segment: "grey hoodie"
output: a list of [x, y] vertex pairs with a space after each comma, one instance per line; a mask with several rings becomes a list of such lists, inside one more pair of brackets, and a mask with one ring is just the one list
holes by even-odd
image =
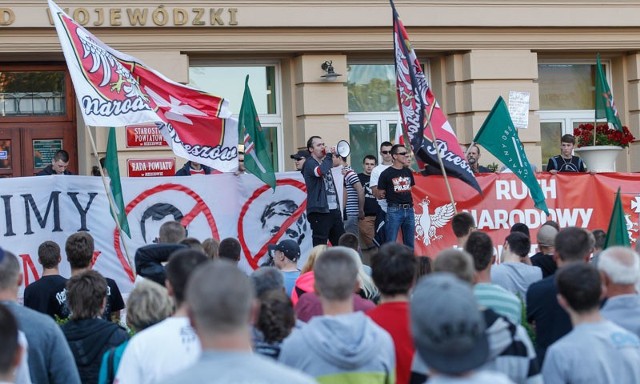
[[531, 284], [542, 279], [542, 271], [539, 267], [533, 266], [518, 262], [505, 262], [491, 267], [491, 282], [502, 287], [518, 296], [522, 302], [526, 297], [526, 291]]
[[289, 366], [300, 370], [322, 381], [342, 382], [343, 380], [353, 383], [363, 382], [372, 383], [395, 383], [395, 355], [393, 342], [389, 334], [361, 312], [334, 316], [321, 316], [315, 317], [303, 328], [295, 331], [283, 342], [279, 359], [283, 363]]

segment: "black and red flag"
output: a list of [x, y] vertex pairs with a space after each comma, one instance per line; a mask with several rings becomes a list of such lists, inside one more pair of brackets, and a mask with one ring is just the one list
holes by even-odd
[[412, 47], [405, 29], [397, 14], [393, 1], [390, 0], [393, 13], [395, 65], [398, 101], [404, 130], [411, 144], [412, 149], [418, 160], [440, 168], [440, 164], [436, 150], [438, 148], [445, 172], [450, 175], [460, 179], [481, 193], [481, 189], [466, 159], [455, 134], [445, 115], [439, 106], [428, 84], [420, 63]]

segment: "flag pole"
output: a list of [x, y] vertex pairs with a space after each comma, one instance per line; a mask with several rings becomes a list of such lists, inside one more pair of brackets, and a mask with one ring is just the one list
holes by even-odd
[[112, 197], [111, 190], [108, 184], [102, 167], [100, 164], [99, 157], [93, 134], [91, 131], [90, 126], [86, 125], [85, 126], [89, 136], [95, 158], [98, 164], [98, 167], [103, 184], [108, 200], [111, 212], [117, 227], [124, 250], [127, 261], [135, 277], [136, 273], [134, 264], [133, 264], [129, 255], [128, 248], [124, 239], [123, 232], [119, 222], [116, 207]]
[[442, 159], [439, 149], [437, 145], [435, 133], [432, 126], [431, 121], [431, 117], [436, 103], [432, 103], [430, 107], [429, 112], [427, 118], [427, 126], [429, 127], [433, 140], [432, 142], [434, 146], [438, 159], [442, 173], [444, 177], [444, 180], [449, 197], [452, 205], [453, 205], [454, 213], [457, 214], [457, 210], [451, 187], [449, 181]]
[[597, 93], [599, 88], [597, 82], [599, 81], [599, 77], [598, 72], [600, 68], [599, 66], [600, 62], [599, 57], [599, 53], [597, 54], [596, 73], [596, 83], [594, 91], [594, 115], [593, 136], [593, 146], [597, 145], [596, 144], [596, 133], [597, 123], [598, 105], [597, 99], [598, 101], [598, 95]]

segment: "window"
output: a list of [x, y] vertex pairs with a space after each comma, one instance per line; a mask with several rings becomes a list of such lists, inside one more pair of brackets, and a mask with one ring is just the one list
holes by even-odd
[[380, 63], [365, 63], [350, 63], [348, 67], [348, 78], [347, 82], [349, 107], [349, 137], [352, 150], [351, 159], [351, 167], [358, 172], [362, 172], [362, 161], [365, 155], [375, 155], [380, 163], [379, 145], [384, 141], [395, 143], [396, 128], [400, 119], [396, 90], [396, 80], [394, 64]]
[[31, 72], [11, 71], [0, 72], [0, 117], [17, 117], [66, 115], [66, 102], [65, 71], [35, 71]]
[[[549, 158], [558, 154], [560, 150], [560, 137], [564, 134], [573, 134], [573, 129], [580, 124], [594, 122], [595, 110], [595, 81], [596, 65], [592, 63], [539, 63], [538, 68], [539, 74], [540, 120], [542, 159], [542, 170], [546, 169], [547, 162]], [[607, 74], [609, 67], [608, 63], [603, 62], [605, 74]]]
[[390, 124], [396, 124], [398, 120], [398, 114], [397, 97], [395, 91], [395, 70], [393, 64], [350, 63], [348, 67], [348, 77], [347, 81], [349, 110], [349, 138], [352, 150], [351, 156], [351, 166], [357, 172], [362, 172], [363, 168], [362, 163], [364, 156], [370, 154], [376, 156], [381, 161], [379, 150], [379, 144], [389, 138], [391, 130]]
[[[191, 63], [189, 70], [190, 85], [206, 92], [226, 98], [229, 102], [229, 106], [236, 119], [240, 110], [244, 91], [245, 79], [249, 74], [249, 87], [257, 110], [275, 171], [283, 171], [284, 167], [280, 167], [284, 159], [279, 156], [283, 151], [280, 137], [282, 137], [282, 117], [281, 110], [278, 67], [274, 64], [270, 65], [250, 64], [226, 65], [209, 65], [205, 62], [201, 63]], [[243, 143], [243, 137], [239, 136], [239, 142]]]
[[348, 66], [348, 83], [347, 81], [348, 92], [349, 112], [385, 112], [398, 111], [397, 97], [395, 84], [396, 80], [395, 73], [395, 69], [393, 64], [352, 64]]

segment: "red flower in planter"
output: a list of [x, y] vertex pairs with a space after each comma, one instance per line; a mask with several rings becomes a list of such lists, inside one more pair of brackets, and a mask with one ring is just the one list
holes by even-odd
[[[627, 127], [623, 126], [623, 132], [610, 128], [608, 124], [601, 124], [596, 126], [596, 140], [595, 145], [608, 145], [624, 147], [628, 147], [630, 143], [634, 141], [635, 137], [631, 133]], [[594, 128], [592, 124], [581, 124], [576, 128], [574, 130], [574, 136], [576, 139], [576, 145], [578, 148], [588, 146], [593, 146], [594, 144], [593, 136], [594, 132]]]

